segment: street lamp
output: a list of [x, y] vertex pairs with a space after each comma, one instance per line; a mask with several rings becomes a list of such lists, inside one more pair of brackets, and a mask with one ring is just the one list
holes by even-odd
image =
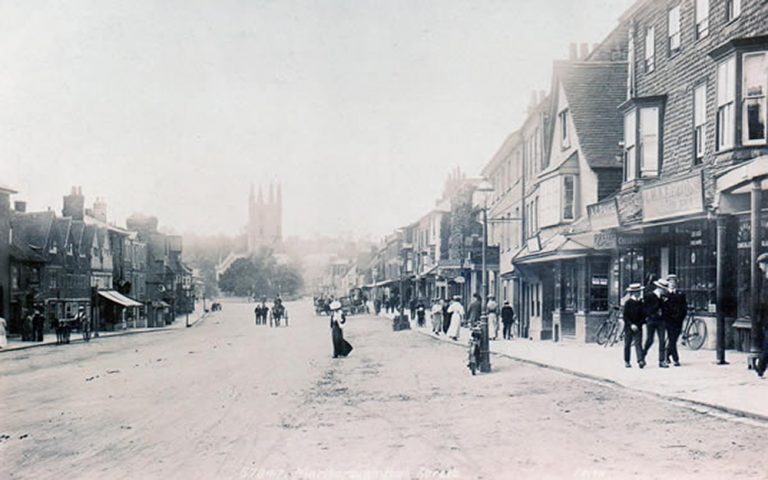
[[488, 241], [487, 222], [488, 224], [487, 213], [487, 195], [495, 189], [487, 180], [483, 179], [475, 188], [475, 192], [480, 194], [483, 205], [482, 210], [483, 219], [482, 224], [482, 279], [481, 312], [480, 323], [482, 334], [481, 347], [480, 345], [481, 355], [480, 371], [486, 373], [491, 371], [489, 345], [489, 337], [487, 311], [487, 307], [488, 287], [486, 250]]

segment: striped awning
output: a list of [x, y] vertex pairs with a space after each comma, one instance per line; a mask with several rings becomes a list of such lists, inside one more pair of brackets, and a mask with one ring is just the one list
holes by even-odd
[[125, 307], [139, 307], [143, 306], [143, 304], [124, 295], [114, 290], [104, 290], [97, 293], [102, 297], [112, 302]]

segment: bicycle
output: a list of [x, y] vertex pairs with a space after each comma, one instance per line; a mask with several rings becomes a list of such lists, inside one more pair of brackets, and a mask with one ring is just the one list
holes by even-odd
[[692, 350], [699, 350], [705, 343], [707, 336], [707, 329], [706, 322], [700, 318], [695, 317], [693, 308], [688, 308], [688, 314], [684, 322], [680, 339], [681, 339], [681, 344], [686, 346]]
[[618, 342], [623, 336], [623, 328], [620, 328], [622, 323], [620, 318], [621, 314], [620, 307], [613, 305], [610, 308], [608, 315], [599, 329], [596, 336], [596, 342], [602, 346], [611, 346]]

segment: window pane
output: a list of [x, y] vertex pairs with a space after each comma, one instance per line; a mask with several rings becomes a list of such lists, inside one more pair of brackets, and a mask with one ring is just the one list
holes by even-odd
[[703, 125], [706, 121], [706, 84], [702, 84], [696, 88], [694, 96], [695, 98], [694, 102], [695, 114], [695, 126]]
[[762, 140], [766, 138], [765, 133], [766, 119], [765, 98], [758, 99], [748, 99], [745, 104], [745, 117], [746, 129], [745, 133], [747, 141]]
[[573, 206], [574, 202], [574, 176], [565, 176], [563, 180], [564, 180], [563, 192], [564, 199], [563, 206], [563, 219], [574, 219], [574, 210]]
[[765, 52], [758, 54], [745, 54], [743, 58], [744, 75], [744, 84], [743, 91], [744, 95], [749, 97], [765, 95], [766, 71]]
[[641, 156], [641, 171], [643, 175], [654, 175], [658, 174], [658, 149], [659, 111], [657, 107], [651, 108], [644, 108], [640, 110], [641, 134]]

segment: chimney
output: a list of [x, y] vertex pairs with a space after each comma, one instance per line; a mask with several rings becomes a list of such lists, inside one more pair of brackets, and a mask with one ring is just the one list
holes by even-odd
[[84, 216], [84, 198], [82, 195], [82, 191], [81, 187], [72, 187], [70, 195], [64, 196], [63, 199], [63, 203], [62, 216], [67, 217], [72, 217], [73, 220], [83, 220]]
[[104, 199], [100, 197], [97, 197], [93, 204], [92, 215], [95, 219], [105, 223], [107, 222], [107, 205]]
[[25, 213], [26, 211], [26, 207], [27, 205], [25, 201], [15, 201], [14, 204], [14, 210], [19, 213]]
[[581, 43], [580, 46], [580, 59], [582, 60], [586, 60], [590, 52], [588, 43]]
[[575, 43], [570, 43], [569, 46], [569, 59], [570, 61], [574, 61], [578, 59], [577, 44]]

